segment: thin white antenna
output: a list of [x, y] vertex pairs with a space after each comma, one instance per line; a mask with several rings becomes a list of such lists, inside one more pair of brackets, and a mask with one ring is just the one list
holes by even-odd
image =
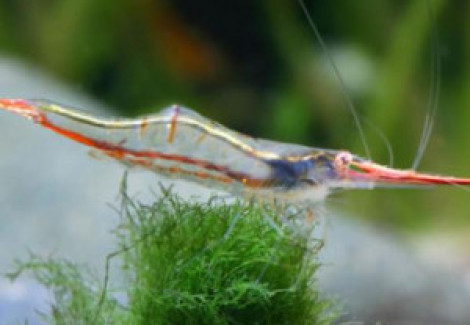
[[298, 0], [303, 12], [319, 43], [333, 70], [335, 75], [340, 85], [342, 94], [348, 108], [350, 112], [359, 131], [361, 140], [364, 148], [367, 159], [371, 159], [370, 151], [358, 113], [349, 94], [348, 94], [346, 85], [332, 56], [319, 32], [319, 31], [314, 21], [305, 4], [304, 0]]
[[438, 51], [439, 51], [439, 39], [436, 19], [435, 19], [430, 1], [426, 1], [429, 20], [431, 27], [431, 49], [432, 53], [431, 64], [431, 79], [429, 91], [428, 106], [430, 107], [428, 112], [426, 115], [422, 131], [418, 149], [416, 156], [412, 165], [412, 170], [416, 170], [421, 161], [428, 144], [433, 129], [435, 117], [438, 109], [440, 84], [440, 76], [441, 64]]
[[394, 159], [393, 148], [390, 141], [389, 140], [381, 129], [380, 129], [368, 119], [363, 119], [364, 122], [368, 124], [366, 125], [374, 131], [374, 132], [383, 143], [386, 147], [389, 159], [388, 164], [389, 167], [393, 167], [394, 163]]

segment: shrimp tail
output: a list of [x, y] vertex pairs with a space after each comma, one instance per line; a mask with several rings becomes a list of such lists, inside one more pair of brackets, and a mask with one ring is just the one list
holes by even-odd
[[27, 100], [19, 99], [0, 99], [0, 109], [2, 109], [23, 116], [36, 122], [40, 122], [40, 121], [43, 116], [41, 113], [33, 103]]

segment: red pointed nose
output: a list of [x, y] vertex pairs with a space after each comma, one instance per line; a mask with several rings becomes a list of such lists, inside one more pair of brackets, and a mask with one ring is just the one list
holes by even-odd
[[410, 170], [403, 170], [395, 169], [384, 166], [368, 161], [352, 161], [349, 165], [353, 168], [347, 170], [347, 177], [358, 180], [389, 184], [404, 185], [470, 185], [470, 178], [460, 178], [448, 176], [443, 176], [421, 173]]

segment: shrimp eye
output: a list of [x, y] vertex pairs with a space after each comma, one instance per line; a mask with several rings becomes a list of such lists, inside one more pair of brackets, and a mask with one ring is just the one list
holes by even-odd
[[334, 165], [337, 169], [342, 170], [343, 170], [349, 166], [353, 160], [353, 155], [350, 153], [346, 151], [342, 151], [337, 154], [336, 155], [334, 159]]

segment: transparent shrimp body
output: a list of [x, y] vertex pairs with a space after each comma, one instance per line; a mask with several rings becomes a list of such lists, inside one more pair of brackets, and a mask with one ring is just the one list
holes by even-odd
[[166, 177], [190, 180], [205, 186], [222, 189], [235, 194], [247, 194], [289, 201], [301, 201], [314, 202], [321, 201], [331, 190], [350, 188], [371, 188], [377, 184], [405, 185], [470, 184], [470, 180], [464, 179], [423, 174], [389, 168], [355, 156], [345, 151], [328, 150], [253, 138], [231, 130], [186, 108], [173, 106], [163, 110], [157, 114], [135, 119], [100, 118], [47, 101], [28, 100], [0, 99], [0, 108], [25, 116], [44, 127], [73, 140], [91, 147], [105, 155], [121, 162], [128, 166], [148, 169]]

